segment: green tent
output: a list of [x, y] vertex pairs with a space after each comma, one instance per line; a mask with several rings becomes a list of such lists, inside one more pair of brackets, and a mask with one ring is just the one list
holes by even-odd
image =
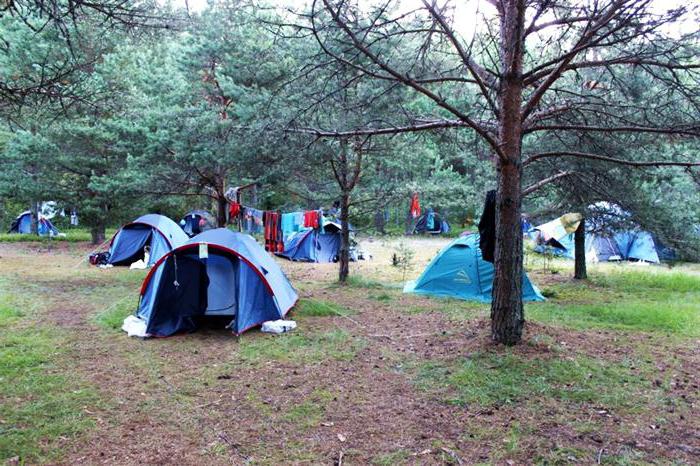
[[[404, 292], [409, 292], [490, 303], [494, 273], [494, 266], [482, 259], [479, 247], [479, 235], [473, 234], [460, 237], [448, 245], [431, 261], [422, 274], [416, 281], [408, 282], [404, 288]], [[545, 299], [534, 284], [532, 284], [524, 272], [522, 289], [523, 301], [544, 301]]]

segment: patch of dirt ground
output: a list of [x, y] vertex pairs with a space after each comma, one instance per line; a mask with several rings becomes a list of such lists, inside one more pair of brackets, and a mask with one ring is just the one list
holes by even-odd
[[[522, 402], [485, 409], [477, 405], [456, 405], [414, 384], [410, 365], [416, 361], [450, 361], [476, 352], [509, 351], [532, 358], [560, 357], [563, 352], [619, 361], [635, 349], [635, 340], [645, 335], [624, 336], [614, 332], [577, 332], [546, 325], [527, 323], [525, 344], [510, 350], [491, 345], [485, 306], [457, 321], [439, 309], [444, 303], [389, 290], [389, 298], [381, 302], [369, 296], [377, 291], [354, 287], [328, 287], [335, 277], [335, 265], [282, 263], [295, 284], [299, 283], [302, 297], [334, 302], [354, 312], [346, 317], [299, 317], [298, 335], [311, 336], [341, 330], [349, 335], [347, 344], [358, 343], [356, 353], [349, 358], [321, 357], [313, 360], [273, 359], [250, 362], [240, 355], [243, 345], [276, 339], [254, 330], [237, 339], [222, 329], [210, 329], [180, 337], [142, 341], [97, 327], [92, 318], [109, 304], [82, 295], [76, 300], [76, 289], [96, 289], [105, 284], [104, 274], [123, 272], [82, 270], [74, 275], [66, 272], [88, 248], [80, 247], [52, 251], [46, 265], [49, 278], [41, 282], [49, 303], [43, 311], [49, 323], [65, 330], [71, 345], [70, 357], [62, 362], [63, 369], [86, 379], [99, 390], [103, 403], [85, 410], [95, 421], [95, 428], [78, 438], [64, 439], [65, 464], [367, 464], [374, 461], [384, 464], [472, 464], [482, 462], [528, 464], [544, 458], [554, 462], [604, 463], [610, 457], [662, 463], [675, 462], [697, 464], [700, 457], [700, 424], [683, 409], [620, 415], [589, 406], [582, 410], [558, 401]], [[671, 342], [660, 342], [656, 353], [645, 355], [659, 364], [659, 379], [672, 384], [669, 407], [679, 398], [691, 411], [696, 407], [700, 357], [697, 344], [682, 348]], [[389, 248], [378, 241], [369, 247], [374, 259], [354, 265], [356, 274], [389, 282], [400, 282], [401, 274], [387, 266]], [[46, 256], [31, 246], [0, 245], [0, 255], [25, 274]], [[425, 240], [412, 244], [419, 249], [415, 276], [445, 242]], [[406, 312], [421, 307], [424, 312]]]

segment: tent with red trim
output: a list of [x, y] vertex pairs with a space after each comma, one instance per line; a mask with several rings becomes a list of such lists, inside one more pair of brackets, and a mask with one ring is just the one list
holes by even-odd
[[150, 247], [148, 266], [152, 265], [167, 252], [185, 243], [188, 239], [187, 235], [178, 224], [166, 216], [155, 214], [146, 214], [120, 228], [111, 240], [109, 252], [109, 263], [116, 266], [130, 264], [144, 258], [144, 250], [146, 246]]
[[206, 316], [222, 317], [234, 333], [239, 334], [266, 321], [283, 318], [297, 302], [298, 295], [277, 263], [251, 236], [221, 228], [206, 231], [190, 239], [183, 245], [170, 251], [153, 266], [143, 283], [137, 316], [146, 322], [146, 334], [161, 337], [195, 331]]

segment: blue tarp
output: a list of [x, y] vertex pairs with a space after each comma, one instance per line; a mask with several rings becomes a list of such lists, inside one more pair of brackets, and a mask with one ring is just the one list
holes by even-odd
[[[144, 281], [139, 309], [136, 314], [147, 322], [147, 333], [156, 336], [165, 336], [197, 330], [197, 319], [206, 316], [227, 316], [231, 318], [229, 326], [234, 333], [239, 334], [268, 320], [283, 318], [298, 300], [298, 295], [274, 259], [249, 235], [233, 232], [227, 229], [220, 228], [201, 233], [166, 255], [156, 264]], [[207, 257], [200, 257], [201, 244], [206, 244]]]
[[[409, 292], [485, 302], [491, 302], [492, 287], [494, 276], [494, 265], [483, 260], [479, 246], [479, 235], [473, 234], [458, 238], [444, 248], [440, 252], [430, 263], [416, 281], [408, 282], [404, 288], [404, 292]], [[522, 295], [524, 301], [541, 301], [545, 299], [535, 285], [531, 283], [527, 275], [523, 272]]]
[[148, 265], [152, 265], [161, 257], [171, 250], [185, 243], [188, 238], [184, 231], [173, 221], [167, 217], [156, 214], [147, 214], [122, 227], [114, 236], [111, 243], [109, 263], [113, 265], [128, 265], [144, 257], [144, 246], [150, 245], [150, 253]]

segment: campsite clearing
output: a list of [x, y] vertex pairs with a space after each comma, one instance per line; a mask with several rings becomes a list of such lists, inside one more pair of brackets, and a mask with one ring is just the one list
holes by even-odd
[[[390, 266], [392, 253], [400, 240], [362, 240], [362, 246], [373, 259], [352, 264], [352, 278], [345, 288], [335, 284], [337, 265], [297, 263], [278, 260], [302, 298], [292, 315], [300, 327], [288, 335], [270, 336], [255, 330], [236, 338], [223, 329], [209, 328], [187, 336], [146, 340], [128, 338], [119, 329], [122, 319], [135, 309], [145, 272], [75, 266], [91, 248], [85, 243], [56, 242], [49, 252], [45, 243], [0, 243], [0, 461], [16, 458], [27, 463], [98, 464], [225, 464], [334, 463], [342, 453], [343, 464], [548, 463], [629, 464], [639, 462], [697, 464], [700, 453], [700, 421], [696, 415], [700, 398], [700, 270], [697, 266], [653, 267], [608, 264], [589, 267], [591, 279], [583, 284], [570, 281], [572, 263], [555, 260], [544, 273], [539, 258], [528, 261], [530, 279], [540, 287], [548, 302], [527, 304], [525, 343], [513, 348], [496, 347], [489, 340], [488, 305], [401, 293], [402, 270]], [[416, 253], [409, 279], [416, 278], [447, 240], [436, 238], [403, 239]]]

